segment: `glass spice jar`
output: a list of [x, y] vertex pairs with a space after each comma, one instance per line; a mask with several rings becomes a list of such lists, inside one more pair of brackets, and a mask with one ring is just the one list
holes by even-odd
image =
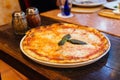
[[34, 7], [29, 7], [31, 8], [27, 8], [26, 11], [26, 16], [29, 28], [32, 28], [37, 27], [41, 25], [41, 20], [38, 9]]
[[25, 33], [28, 29], [26, 17], [25, 13], [22, 11], [15, 11], [12, 15], [12, 26], [14, 30], [14, 33], [17, 35], [24, 35]]

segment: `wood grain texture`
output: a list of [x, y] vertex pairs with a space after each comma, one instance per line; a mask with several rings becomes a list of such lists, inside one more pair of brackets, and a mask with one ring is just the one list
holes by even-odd
[[115, 19], [119, 19], [120, 21], [120, 15], [118, 14], [113, 13], [113, 10], [103, 9], [105, 10], [101, 10], [98, 14], [101, 16], [102, 16]]
[[72, 7], [71, 11], [73, 12], [84, 13], [93, 13], [98, 11], [104, 8], [103, 6], [93, 7], [87, 7], [89, 8], [83, 7], [78, 7], [80, 6], [76, 7], [77, 6], [73, 7]]
[[[1, 36], [0, 39], [0, 58], [15, 68], [19, 71], [21, 72], [28, 77], [32, 78], [35, 80], [41, 80], [39, 79], [45, 80], [49, 79], [50, 80], [119, 80], [120, 78], [120, 57], [120, 45], [119, 47], [120, 42], [120, 38], [118, 37], [113, 36], [108, 34], [106, 34], [110, 40], [112, 45], [110, 50], [109, 53], [102, 58], [96, 62], [92, 64], [86, 66], [75, 68], [69, 68], [65, 69], [55, 68], [44, 66], [33, 61], [24, 55], [21, 51], [19, 47], [19, 44], [22, 37], [15, 36], [13, 33], [12, 27], [9, 25], [4, 25], [6, 26], [1, 26], [0, 31]], [[42, 25], [46, 25], [59, 22], [63, 22], [62, 21], [58, 21], [48, 18], [40, 16], [42, 17]]]
[[5, 61], [0, 60], [0, 67], [1, 79], [4, 80], [19, 80], [19, 79], [23, 80], [27, 80], [29, 79], [22, 74], [10, 66], [4, 62]]
[[63, 21], [76, 24], [83, 25], [95, 28], [99, 30], [113, 35], [120, 36], [120, 31], [119, 24], [120, 26], [120, 21], [116, 19], [112, 19], [107, 17], [103, 17], [98, 15], [96, 11], [96, 13], [87, 14], [79, 13], [73, 13], [74, 16], [70, 18], [62, 18], [57, 16], [57, 14], [61, 11], [57, 9], [56, 10], [52, 10], [47, 12], [42, 13], [39, 15], [54, 19]]

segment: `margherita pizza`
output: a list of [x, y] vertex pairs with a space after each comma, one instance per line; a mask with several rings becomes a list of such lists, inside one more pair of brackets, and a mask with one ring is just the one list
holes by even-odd
[[56, 23], [54, 24], [45, 26], [41, 26], [36, 28], [34, 28], [28, 31], [21, 44], [23, 51], [28, 55], [38, 60], [54, 63], [64, 64], [85, 62], [89, 60], [95, 59], [96, 58], [102, 55], [109, 47], [110, 46], [108, 41], [104, 35], [97, 30], [96, 29], [84, 26], [72, 24], [66, 23]]

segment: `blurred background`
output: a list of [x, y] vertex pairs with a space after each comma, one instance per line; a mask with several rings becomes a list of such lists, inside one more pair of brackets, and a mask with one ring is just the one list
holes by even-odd
[[3, 25], [9, 23], [11, 20], [11, 13], [17, 10], [20, 10], [20, 6], [18, 0], [0, 0], [0, 25]]
[[53, 9], [57, 8], [56, 4], [56, 0], [19, 0], [20, 6], [23, 11], [27, 10], [26, 9], [26, 8], [31, 7], [37, 7], [38, 8], [40, 13], [43, 12]]
[[12, 13], [15, 11], [17, 11], [21, 10], [25, 12], [28, 7], [34, 7], [38, 8], [38, 9], [40, 13], [43, 12], [50, 10], [55, 9], [57, 8], [56, 4], [56, 0], [0, 0], [0, 25], [4, 25], [11, 22], [12, 17]]

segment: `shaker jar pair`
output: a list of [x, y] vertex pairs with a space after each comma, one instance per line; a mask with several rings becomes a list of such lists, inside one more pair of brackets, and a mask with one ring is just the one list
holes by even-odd
[[40, 26], [41, 22], [41, 20], [38, 9], [34, 7], [29, 7], [31, 8], [27, 8], [26, 11], [26, 16], [25, 13], [22, 11], [15, 11], [12, 15], [12, 26], [14, 30], [14, 33], [17, 35], [24, 35], [27, 30], [31, 28], [35, 28], [34, 27]]

